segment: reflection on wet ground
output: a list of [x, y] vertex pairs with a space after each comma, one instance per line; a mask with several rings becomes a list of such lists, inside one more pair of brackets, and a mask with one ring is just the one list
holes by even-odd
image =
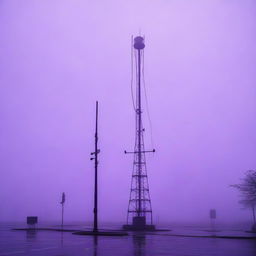
[[145, 255], [145, 251], [146, 237], [144, 234], [135, 234], [132, 236], [133, 242], [134, 256], [143, 256]]
[[[244, 239], [229, 239], [189, 237], [181, 237], [169, 236], [175, 232], [178, 234], [186, 233], [195, 234], [207, 234], [207, 231], [195, 228], [179, 230], [177, 229], [170, 232], [144, 233], [131, 233], [126, 237], [104, 237], [76, 236], [71, 233], [67, 233], [46, 231], [11, 231], [11, 226], [0, 226], [0, 256], [9, 255], [13, 255], [28, 256], [32, 255], [45, 256], [85, 256], [89, 255], [94, 256], [108, 256], [112, 255], [137, 256], [169, 255], [178, 256], [184, 255], [189, 256], [199, 255], [206, 256], [221, 256], [225, 255], [240, 256], [256, 256], [256, 240]], [[239, 231], [230, 231], [232, 233]]]

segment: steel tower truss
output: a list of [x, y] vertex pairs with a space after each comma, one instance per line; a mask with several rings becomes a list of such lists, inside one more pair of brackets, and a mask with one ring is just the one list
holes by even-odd
[[[147, 223], [152, 225], [152, 211], [147, 174], [146, 159], [145, 153], [151, 152], [155, 152], [155, 150], [145, 151], [144, 144], [144, 139], [143, 134], [145, 130], [142, 125], [141, 92], [141, 80], [143, 64], [142, 59], [144, 48], [145, 46], [143, 37], [139, 36], [134, 38], [134, 43], [136, 67], [136, 102], [135, 106], [136, 126], [136, 131], [134, 152], [129, 152], [125, 151], [125, 153], [130, 153], [134, 154], [133, 169], [129, 202], [128, 206], [127, 223], [128, 224], [132, 222], [134, 226], [134, 219], [145, 219], [145, 224], [150, 221], [150, 223]], [[148, 217], [150, 219], [147, 221]]]

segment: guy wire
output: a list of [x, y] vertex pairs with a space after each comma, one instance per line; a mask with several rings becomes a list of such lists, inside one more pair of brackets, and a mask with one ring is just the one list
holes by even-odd
[[133, 72], [134, 74], [133, 70], [134, 66], [133, 57], [134, 50], [133, 49], [133, 36], [131, 36], [131, 87], [130, 85], [131, 89], [132, 102], [133, 106], [135, 112], [136, 110], [134, 99], [133, 84], [134, 76]]
[[154, 143], [152, 129], [152, 123], [150, 115], [149, 108], [148, 99], [146, 89], [144, 71], [144, 51], [142, 51], [142, 75], [144, 90], [145, 97], [146, 103], [146, 107], [148, 119], [149, 121], [150, 129], [151, 145], [153, 149], [154, 147]]

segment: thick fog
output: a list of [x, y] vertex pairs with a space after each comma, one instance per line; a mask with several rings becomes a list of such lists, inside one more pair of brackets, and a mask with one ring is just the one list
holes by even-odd
[[238, 182], [246, 170], [256, 168], [256, 2], [252, 0], [146, 0], [96, 0], [92, 1], [76, 0], [0, 0], [0, 205], [0, 221], [23, 221], [27, 215], [38, 215], [40, 220], [59, 220], [61, 211], [61, 193], [66, 192], [65, 217], [66, 221], [90, 221], [93, 216], [93, 163], [90, 159], [90, 154], [94, 149], [95, 100], [99, 100], [99, 146], [101, 150], [99, 157], [99, 221], [125, 222], [127, 211], [132, 170], [133, 156], [124, 154], [124, 150], [133, 150], [135, 127], [130, 85], [131, 77], [131, 35], [145, 35], [145, 75], [150, 117], [152, 122], [151, 128], [143, 97], [143, 121], [145, 128], [145, 149], [156, 149], [156, 154], [147, 154], [148, 174], [154, 221], [158, 223], [182, 221], [187, 222], [209, 221], [209, 208], [217, 209], [217, 221], [241, 222], [251, 220], [251, 212], [242, 209], [238, 202], [240, 194], [229, 186]]

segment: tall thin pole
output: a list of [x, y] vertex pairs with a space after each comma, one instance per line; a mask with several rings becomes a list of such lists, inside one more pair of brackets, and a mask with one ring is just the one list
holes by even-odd
[[64, 218], [64, 206], [65, 200], [66, 196], [65, 198], [65, 194], [63, 191], [62, 195], [62, 199], [60, 203], [61, 203], [62, 207], [62, 211], [61, 216], [62, 214], [61, 222], [61, 226], [63, 230]]
[[98, 152], [98, 101], [96, 101], [96, 119], [95, 136], [95, 156], [94, 161], [95, 159], [95, 177], [94, 194], [94, 226], [93, 231], [96, 232], [98, 231], [98, 156], [97, 158]]
[[141, 123], [142, 125], [141, 118], [141, 51], [142, 50], [138, 49], [138, 187], [139, 192], [138, 209], [138, 216], [141, 216], [141, 173], [142, 169], [141, 158]]
[[62, 220], [61, 225], [63, 230], [63, 225], [64, 211], [64, 203], [62, 203]]
[[255, 213], [255, 207], [256, 206], [252, 205], [252, 209], [253, 215], [254, 224], [256, 224]]

